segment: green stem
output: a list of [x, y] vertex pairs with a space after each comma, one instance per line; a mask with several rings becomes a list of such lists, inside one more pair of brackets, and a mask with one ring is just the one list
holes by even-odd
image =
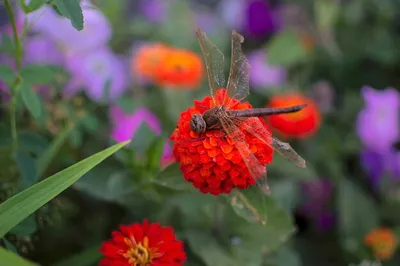
[[14, 14], [9, 0], [5, 0], [5, 5], [7, 13], [10, 19], [11, 25], [12, 25], [13, 35], [15, 46], [15, 52], [16, 60], [17, 70], [20, 70], [21, 66], [21, 62], [22, 54], [21, 44], [19, 38], [17, 30], [16, 22]]
[[[6, 10], [10, 20], [12, 26], [15, 48], [15, 57], [18, 74], [21, 68], [21, 64], [22, 52], [20, 40], [18, 34], [15, 17], [9, 0], [4, 0], [5, 4]], [[11, 129], [12, 141], [13, 151], [16, 152], [18, 145], [17, 129], [16, 120], [16, 108], [19, 91], [19, 78], [18, 78], [13, 91], [12, 100], [10, 106], [10, 117]]]

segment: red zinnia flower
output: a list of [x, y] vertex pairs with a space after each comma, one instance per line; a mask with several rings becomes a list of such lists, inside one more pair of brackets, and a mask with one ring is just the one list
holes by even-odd
[[305, 138], [311, 136], [316, 132], [320, 125], [321, 120], [321, 116], [319, 111], [315, 103], [312, 99], [306, 97], [300, 94], [294, 94], [278, 95], [272, 97], [270, 103], [266, 106], [272, 108], [292, 106], [292, 105], [307, 104], [307, 107], [306, 107], [300, 111], [294, 113], [269, 116], [267, 119], [271, 126], [281, 133], [285, 137], [301, 138]]
[[181, 266], [186, 260], [186, 256], [183, 247], [183, 242], [176, 239], [172, 227], [163, 227], [156, 223], [149, 224], [145, 219], [142, 224], [136, 223], [126, 226], [120, 225], [120, 231], [113, 231], [111, 240], [104, 242], [100, 250], [105, 256], [100, 262], [99, 266]]
[[[194, 101], [194, 106], [189, 108], [180, 115], [177, 127], [169, 139], [174, 140], [174, 147], [173, 151], [176, 159], [181, 164], [180, 168], [186, 180], [190, 182], [204, 194], [209, 193], [216, 195], [223, 193], [229, 194], [233, 188], [244, 189], [256, 183], [246, 166], [232, 139], [225, 134], [222, 130], [209, 130], [201, 135], [191, 130], [189, 123], [193, 114], [202, 114], [207, 110], [215, 106], [211, 96], [207, 96], [201, 101]], [[240, 129], [244, 135], [250, 150], [263, 165], [272, 162], [273, 149], [261, 140], [249, 133], [244, 129]], [[231, 99], [232, 103], [231, 109], [241, 110], [251, 108], [250, 104], [246, 102], [242, 103], [235, 99]], [[228, 95], [226, 89], [219, 89], [216, 93], [216, 104], [220, 105]], [[269, 129], [264, 120], [260, 120], [269, 132]]]
[[157, 43], [152, 44], [148, 44], [141, 47], [137, 51], [132, 58], [131, 67], [132, 71], [137, 75], [146, 79], [153, 81], [156, 70], [161, 62], [163, 61], [167, 54], [171, 52], [171, 48], [165, 44]]
[[190, 51], [176, 48], [175, 49], [171, 48], [171, 50], [166, 56], [163, 61], [161, 61], [156, 70], [155, 74], [155, 82], [160, 86], [167, 87], [194, 89], [198, 88], [203, 76], [203, 63], [199, 55]]

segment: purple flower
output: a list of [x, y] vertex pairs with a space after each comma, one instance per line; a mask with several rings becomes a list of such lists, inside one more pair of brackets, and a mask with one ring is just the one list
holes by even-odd
[[364, 170], [368, 176], [373, 187], [373, 188], [378, 189], [381, 185], [382, 180], [386, 177], [392, 182], [396, 182], [400, 181], [400, 152], [393, 150], [383, 153], [378, 153], [374, 151], [369, 150], [365, 150], [360, 154], [361, 165]]
[[215, 16], [215, 14], [209, 11], [200, 11], [196, 12], [195, 17], [197, 24], [201, 29], [209, 34], [217, 33], [219, 34], [221, 27], [221, 25], [219, 17]]
[[274, 32], [278, 29], [279, 23], [278, 19], [279, 19], [278, 13], [275, 8], [270, 5], [267, 0], [225, 0], [220, 3], [218, 8], [222, 18], [229, 27], [234, 28], [240, 31], [244, 31], [252, 37], [262, 37]]
[[385, 170], [385, 163], [381, 154], [378, 153], [370, 150], [365, 150], [360, 153], [361, 166], [369, 177], [373, 187], [378, 188], [381, 179]]
[[275, 31], [277, 27], [276, 20], [276, 14], [267, 1], [263, 0], [251, 0], [247, 7], [246, 25], [247, 31], [250, 35], [257, 37], [266, 35]]
[[363, 98], [364, 96], [365, 107], [359, 112], [356, 124], [357, 133], [365, 147], [370, 150], [380, 153], [389, 152], [393, 144], [399, 138], [399, 121], [400, 101], [399, 92], [392, 88], [388, 88], [382, 91], [375, 90], [372, 88], [367, 86], [362, 89]]
[[392, 150], [391, 152], [387, 154], [385, 159], [386, 159], [388, 171], [389, 171], [390, 175], [392, 181], [400, 181], [400, 152]]
[[36, 11], [28, 15], [27, 20], [33, 25], [32, 29], [49, 36], [52, 39], [67, 52], [86, 51], [101, 47], [107, 44], [111, 37], [111, 26], [109, 22], [102, 12], [95, 8], [91, 7], [91, 2], [86, 0], [81, 2], [84, 19], [84, 27], [82, 31], [76, 30], [71, 24], [70, 20], [58, 15], [51, 7], [43, 7]]
[[326, 231], [332, 228], [334, 228], [333, 227], [335, 223], [335, 213], [331, 210], [327, 210], [318, 215], [314, 221], [314, 226], [320, 231]]
[[[126, 68], [124, 60], [118, 57], [108, 48], [104, 47], [87, 54], [74, 53], [66, 57], [66, 65], [68, 70], [72, 75], [70, 82], [67, 86], [65, 91], [67, 96], [71, 96], [84, 87], [87, 94], [92, 100], [99, 101], [105, 98], [113, 100], [122, 95], [126, 88], [128, 80]], [[106, 90], [108, 82], [109, 84], [108, 90], [109, 94], [106, 96]]]
[[170, 2], [167, 0], [142, 0], [140, 1], [139, 2], [139, 9], [140, 13], [144, 15], [149, 22], [159, 23], [163, 22], [166, 18], [167, 16], [167, 6]]
[[64, 61], [64, 57], [54, 42], [50, 39], [44, 36], [36, 36], [32, 37], [28, 37], [24, 45], [25, 47], [25, 63], [30, 64], [40, 64], [59, 65], [63, 65]]
[[246, 0], [222, 0], [219, 5], [218, 8], [219, 13], [220, 13], [222, 18], [229, 27], [234, 28], [240, 31], [244, 28], [245, 20], [246, 19], [244, 11], [246, 10]]
[[[111, 136], [111, 138], [118, 142], [122, 142], [128, 140], [134, 139], [135, 134], [142, 124], [145, 123], [156, 135], [161, 135], [161, 124], [159, 120], [152, 112], [145, 108], [139, 108], [134, 111], [136, 112], [129, 113], [125, 113], [123, 110], [116, 106], [110, 108], [110, 117], [112, 121], [113, 126]], [[163, 167], [174, 161], [171, 145], [166, 141], [164, 148], [164, 150], [161, 161]]]
[[257, 50], [252, 52], [252, 53], [248, 55], [249, 62], [251, 66], [250, 77], [250, 81], [251, 85], [257, 88], [277, 87], [283, 85], [286, 80], [286, 69], [282, 67], [278, 66], [269, 65], [267, 61], [267, 54], [266, 50]]

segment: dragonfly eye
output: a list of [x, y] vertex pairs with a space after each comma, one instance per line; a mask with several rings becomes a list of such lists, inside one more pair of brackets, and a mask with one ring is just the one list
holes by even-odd
[[194, 114], [191, 119], [190, 124], [191, 130], [198, 133], [204, 132], [206, 129], [206, 124], [202, 116], [203, 115], [198, 114]]

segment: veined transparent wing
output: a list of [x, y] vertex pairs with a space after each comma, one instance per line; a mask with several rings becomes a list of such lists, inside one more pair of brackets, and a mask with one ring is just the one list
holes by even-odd
[[260, 188], [263, 193], [267, 195], [271, 192], [267, 183], [267, 179], [266, 166], [262, 164], [254, 155], [249, 149], [248, 144], [245, 140], [245, 136], [243, 132], [236, 126], [234, 122], [227, 117], [223, 117], [219, 119], [225, 132], [232, 141], [239, 152], [242, 158], [252, 177]]
[[197, 28], [196, 31], [197, 38], [200, 45], [201, 50], [203, 54], [204, 59], [207, 72], [209, 85], [210, 89], [210, 93], [213, 99], [216, 105], [215, 98], [216, 90], [225, 86], [224, 63], [224, 56], [222, 52], [218, 48], [218, 47], [209, 40], [204, 32]]
[[[247, 59], [243, 53], [241, 45], [244, 41], [244, 37], [235, 31], [232, 32], [231, 47], [231, 60], [230, 71], [227, 86], [228, 95], [230, 98], [234, 98], [241, 101], [247, 97], [249, 93], [249, 76], [251, 67]], [[231, 104], [231, 100], [224, 104], [229, 108]]]
[[240, 119], [236, 118], [232, 120], [236, 124], [254, 136], [259, 139], [265, 144], [270, 146], [282, 156], [292, 163], [299, 167], [304, 168], [306, 167], [306, 161], [291, 147], [289, 143], [283, 142], [276, 138], [272, 137], [271, 133], [267, 130], [258, 118], [254, 117], [244, 118]]
[[306, 161], [291, 147], [289, 143], [283, 142], [278, 139], [274, 137], [272, 139], [272, 145], [275, 150], [282, 156], [297, 166], [302, 168], [306, 168]]

